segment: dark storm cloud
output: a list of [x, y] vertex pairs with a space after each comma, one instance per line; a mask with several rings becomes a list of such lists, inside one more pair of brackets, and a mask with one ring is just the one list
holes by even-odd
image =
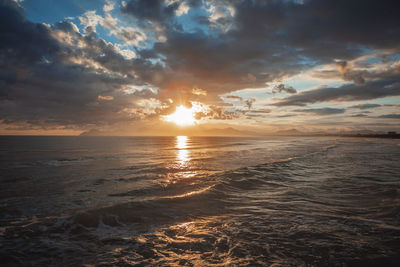
[[[136, 58], [129, 60], [123, 57], [113, 45], [104, 41], [88, 28], [85, 34], [79, 33], [71, 22], [60, 22], [49, 26], [28, 21], [21, 7], [13, 1], [0, 0], [0, 120], [36, 124], [82, 125], [120, 122], [141, 118], [144, 114], [134, 102], [139, 99], [158, 98], [163, 104], [169, 98], [188, 100], [202, 97], [215, 103], [220, 101], [219, 95], [246, 88], [265, 88], [268, 82], [286, 78], [319, 64], [334, 63], [339, 58], [338, 69], [344, 79], [353, 83], [336, 88], [323, 88], [295, 94], [296, 89], [280, 84], [275, 91], [294, 94], [279, 101], [276, 106], [295, 105], [303, 106], [316, 102], [365, 100], [400, 95], [399, 68], [369, 73], [357, 73], [349, 67], [347, 62], [373, 49], [385, 49], [398, 52], [400, 40], [400, 22], [398, 18], [398, 1], [345, 0], [265, 1], [207, 1], [208, 6], [213, 5], [219, 8], [230, 7], [235, 11], [233, 16], [222, 16], [213, 22], [203, 13], [194, 14], [192, 24], [199, 24], [187, 33], [175, 15], [181, 3], [177, 2], [167, 5], [163, 0], [130, 0], [122, 9], [123, 13], [135, 18], [143, 28], [150, 31], [155, 26], [166, 38], [144, 48], [135, 48]], [[126, 94], [123, 90], [135, 85], [150, 86], [161, 90], [157, 95], [149, 90]], [[206, 115], [215, 118], [235, 118], [234, 114], [229, 114], [215, 106], [212, 114]], [[205, 2], [192, 0], [187, 2], [191, 8], [200, 8]], [[192, 95], [193, 87], [207, 91], [207, 96]], [[245, 103], [250, 110], [254, 101], [247, 99]], [[150, 62], [162, 55], [162, 63]], [[136, 39], [136, 35], [126, 35], [126, 39]]]
[[[40, 61], [43, 57], [56, 52], [60, 49], [57, 43], [51, 38], [49, 30], [44, 25], [27, 22], [24, 16], [24, 12], [20, 6], [13, 1], [0, 0], [0, 32], [1, 36], [0, 47], [0, 52], [1, 58], [0, 63], [3, 67], [8, 65], [17, 66], [24, 64], [28, 65]], [[15, 76], [15, 73], [2, 67], [2, 72], [12, 72], [11, 77]], [[2, 79], [2, 81], [8, 82], [7, 81]]]
[[316, 115], [326, 115], [341, 114], [345, 112], [345, 109], [331, 108], [313, 108], [309, 109], [302, 109], [294, 110], [295, 112], [308, 113], [312, 113]]
[[337, 66], [339, 71], [342, 75], [344, 80], [354, 81], [354, 83], [358, 84], [362, 84], [366, 81], [365, 80], [362, 75], [367, 72], [353, 71], [351, 70], [347, 62], [345, 61], [341, 61], [337, 63]]
[[[270, 68], [260, 56], [265, 53], [262, 47], [254, 47], [251, 49], [243, 44], [237, 45], [221, 38], [215, 39], [201, 32], [193, 33], [187, 33], [169, 32], [167, 36], [168, 40], [166, 43], [157, 43], [152, 51], [142, 51], [147, 56], [156, 57], [157, 53], [166, 56], [165, 64], [171, 68], [162, 75], [166, 78], [162, 80], [157, 85], [162, 88], [173, 82], [178, 81], [185, 82], [206, 89], [210, 95], [216, 96], [220, 94], [243, 88], [250, 87], [264, 86], [266, 81], [271, 79], [270, 74], [260, 72], [267, 71], [266, 67]], [[277, 69], [273, 69], [275, 77], [282, 75]], [[247, 75], [252, 72], [252, 76]]]
[[[288, 44], [304, 48], [306, 54], [311, 56], [315, 55], [333, 57], [342, 58], [345, 51], [354, 52], [358, 51], [347, 48], [352, 45], [365, 45], [369, 47], [379, 48], [396, 46], [400, 40], [400, 31], [397, 10], [399, 6], [398, 1], [354, 0], [328, 0], [324, 1], [312, 0], [306, 1], [302, 5], [295, 1], [241, 1], [238, 8], [239, 25], [243, 33], [247, 32], [246, 36], [251, 36], [262, 33], [278, 38]], [[331, 47], [333, 43], [338, 46], [331, 51], [323, 49]]]
[[[132, 69], [136, 62], [125, 60], [115, 49], [112, 45], [97, 37], [94, 33], [90, 33], [85, 36], [76, 31], [76, 26], [68, 22], [60, 22], [52, 26], [48, 26], [27, 21], [20, 6], [16, 2], [0, 0], [0, 76], [1, 80], [0, 97], [0, 120], [10, 123], [27, 123], [33, 125], [68, 125], [83, 126], [89, 124], [112, 124], [117, 122], [138, 119], [138, 115], [123, 111], [127, 108], [134, 108], [133, 101], [142, 97], [139, 93], [127, 94], [121, 90], [126, 86], [132, 85], [133, 75], [126, 69]], [[110, 101], [102, 101], [98, 95], [106, 95]], [[145, 94], [146, 89], [140, 93]]]
[[170, 19], [174, 14], [179, 5], [178, 3], [174, 3], [168, 6], [166, 5], [164, 0], [135, 0], [128, 2], [126, 6], [122, 8], [122, 11], [131, 15], [139, 19], [144, 19], [152, 21], [164, 21]]
[[400, 96], [400, 82], [389, 80], [390, 81], [382, 80], [378, 80], [365, 83], [361, 85], [357, 84], [344, 85], [337, 88], [321, 88], [303, 92], [283, 99], [273, 105], [280, 106], [303, 106], [310, 104], [321, 102], [336, 101], [356, 101], [374, 99], [389, 96]]
[[[400, 41], [400, 24], [397, 13], [398, 1], [365, 1], [355, 0], [299, 1], [208, 1], [209, 4], [231, 6], [235, 9], [235, 15], [232, 19], [233, 27], [226, 32], [214, 30], [211, 26], [206, 30], [199, 28], [191, 32], [184, 32], [177, 21], [171, 22], [172, 10], [177, 7], [173, 5], [167, 7], [159, 1], [141, 1], [135, 0], [129, 2], [124, 11], [134, 17], [157, 21], [165, 26], [166, 42], [160, 42], [150, 49], [139, 51], [140, 56], [154, 58], [161, 54], [166, 57], [164, 61], [169, 68], [161, 71], [165, 78], [156, 83], [161, 88], [177, 80], [196, 85], [207, 90], [211, 96], [245, 88], [264, 87], [266, 82], [292, 75], [317, 64], [326, 63], [333, 63], [336, 58], [342, 59], [342, 77], [361, 85], [364, 81], [363, 73], [355, 72], [344, 66], [350, 60], [364, 53], [366, 48], [375, 49], [397, 48]], [[207, 25], [208, 18], [203, 16], [194, 16], [199, 24]], [[149, 11], [154, 8], [154, 12]]]

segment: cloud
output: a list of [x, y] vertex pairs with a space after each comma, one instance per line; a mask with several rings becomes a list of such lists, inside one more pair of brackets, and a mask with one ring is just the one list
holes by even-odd
[[181, 15], [186, 14], [188, 13], [190, 8], [188, 4], [185, 2], [181, 2], [176, 10], [176, 15], [179, 16], [183, 16]]
[[352, 71], [347, 61], [340, 61], [337, 63], [337, 67], [339, 71], [342, 75], [343, 79], [346, 80], [354, 81], [354, 83], [358, 84], [362, 84], [366, 81], [365, 80], [362, 75], [364, 73], [360, 71]]
[[197, 112], [194, 117], [198, 120], [203, 119], [222, 120], [230, 120], [238, 118], [239, 116], [238, 114], [234, 112], [226, 111], [224, 108], [212, 105], [209, 105], [206, 111]]
[[257, 99], [252, 98], [250, 99], [246, 99], [244, 102], [247, 107], [249, 110], [251, 109], [253, 104], [256, 100]]
[[284, 115], [279, 115], [275, 117], [281, 118], [294, 117], [298, 115], [295, 114], [282, 114]]
[[[152, 110], [166, 110], [181, 102], [186, 104], [199, 99], [213, 106], [210, 118], [233, 118], [240, 115], [222, 109], [224, 99], [237, 99], [250, 110], [255, 100], [249, 96], [241, 97], [229, 95], [235, 90], [261, 88], [324, 64], [332, 67], [322, 75], [345, 80], [349, 83], [338, 87], [319, 88], [297, 93], [295, 89], [282, 83], [273, 88], [273, 92], [293, 94], [276, 101], [275, 106], [305, 106], [312, 103], [369, 100], [383, 97], [400, 95], [400, 65], [393, 55], [399, 53], [400, 31], [396, 1], [365, 1], [361, 4], [357, 0], [257, 1], [227, 1], [201, 0], [179, 1], [151, 0], [133, 0], [122, 3], [120, 9], [116, 9], [113, 1], [107, 0], [102, 11], [87, 11], [78, 18], [86, 30], [80, 32], [73, 22], [59, 22], [52, 25], [31, 22], [27, 19], [21, 6], [15, 2], [0, 0], [0, 35], [5, 36], [0, 43], [0, 120], [18, 122], [33, 125], [61, 125], [83, 127], [89, 124], [110, 124], [142, 119], [149, 113], [140, 103], [151, 103], [140, 100], [152, 100]], [[388, 63], [384, 67], [368, 62], [376, 67], [364, 71], [354, 61], [371, 51], [384, 54]], [[106, 42], [95, 31], [99, 24], [109, 32], [118, 44]], [[142, 91], [129, 92], [135, 86], [148, 86]], [[124, 16], [118, 17], [116, 12], [122, 12]], [[311, 113], [324, 113], [314, 109]], [[121, 24], [121, 19], [126, 19], [126, 24]]]
[[199, 88], [193, 88], [192, 90], [192, 94], [197, 95], [201, 95], [205, 96], [207, 95], [207, 91], [204, 90]]
[[106, 0], [106, 4], [103, 7], [104, 12], [109, 12], [113, 10], [115, 5], [115, 3], [111, 0]]
[[235, 21], [234, 19], [236, 12], [234, 5], [229, 1], [205, 1], [209, 4], [207, 10], [210, 14], [208, 18], [208, 23], [209, 27], [217, 31], [223, 32], [227, 32], [231, 30], [235, 27]]
[[341, 114], [345, 112], [346, 111], [345, 109], [333, 108], [312, 108], [308, 109], [298, 109], [293, 111], [297, 112], [308, 113], [314, 113], [312, 114], [323, 116], [328, 115]]
[[232, 95], [227, 95], [229, 96], [225, 96], [225, 98], [229, 99], [240, 100], [238, 101], [243, 101], [243, 98], [238, 96]]
[[276, 106], [303, 106], [310, 104], [322, 102], [335, 101], [345, 102], [352, 101], [368, 100], [390, 96], [396, 96], [400, 95], [400, 82], [393, 80], [376, 80], [378, 81], [373, 81], [362, 84], [349, 84], [336, 88], [328, 87], [330, 88], [320, 88], [302, 92], [298, 94], [284, 98], [275, 103]]
[[29, 22], [24, 16], [24, 12], [18, 5], [8, 1], [0, 1], [0, 30], [2, 36], [7, 36], [0, 44], [0, 75], [1, 79], [0, 96], [0, 120], [19, 125], [38, 127], [45, 127], [62, 125], [66, 127], [85, 127], [89, 125], [110, 125], [137, 120], [143, 117], [143, 113], [135, 109], [141, 99], [150, 95], [140, 95], [136, 93], [127, 94], [124, 89], [128, 86], [145, 83], [134, 77], [134, 65], [140, 68], [145, 63], [139, 62], [135, 65], [133, 60], [128, 60], [121, 55], [116, 47], [97, 37], [93, 31], [84, 35], [79, 32], [74, 24], [70, 22], [59, 22], [51, 26]]
[[364, 110], [365, 109], [371, 109], [383, 106], [379, 104], [358, 104], [360, 105], [355, 105], [348, 107], [351, 108], [360, 109]]
[[[179, 81], [187, 83], [192, 87], [196, 85], [208, 91], [209, 97], [217, 99], [219, 95], [245, 88], [264, 88], [266, 83], [299, 73], [318, 64], [335, 63], [334, 59], [341, 59], [342, 78], [362, 84], [364, 75], [349, 68], [349, 61], [365, 53], [365, 47], [372, 49], [385, 49], [397, 47], [400, 40], [399, 25], [396, 13], [393, 8], [395, 1], [382, 3], [369, 1], [361, 5], [356, 1], [305, 1], [301, 4], [294, 1], [225, 1], [206, 1], [212, 7], [210, 20], [229, 19], [232, 26], [225, 32], [212, 26], [209, 18], [189, 14], [190, 20], [194, 28], [190, 31], [183, 30], [188, 24], [183, 25], [174, 15], [179, 6], [178, 0], [169, 6], [162, 1], [143, 1], [133, 0], [122, 10], [134, 18], [157, 23], [163, 29], [166, 41], [155, 43], [154, 47], [141, 50], [138, 55], [143, 58], [155, 58], [159, 55], [163, 55], [163, 61], [168, 68], [160, 69], [160, 75], [164, 78], [155, 85], [162, 88], [173, 82]], [[188, 1], [190, 8], [205, 9], [209, 8], [204, 3], [194, 6]], [[295, 93], [290, 87], [283, 87], [280, 92]], [[357, 15], [351, 10], [358, 10]], [[372, 18], [380, 18], [373, 22]]]
[[78, 17], [80, 21], [81, 24], [85, 26], [85, 28], [91, 27], [95, 32], [96, 30], [96, 26], [102, 22], [103, 20], [103, 18], [99, 15], [96, 14], [96, 11], [88, 11], [84, 13], [83, 16]]
[[168, 19], [171, 19], [175, 13], [180, 7], [179, 2], [174, 2], [168, 5], [166, 3], [164, 0], [132, 0], [127, 3], [123, 8], [122, 6], [122, 11], [133, 16], [134, 17], [141, 20], [153, 21], [158, 22], [162, 22]]
[[114, 97], [112, 96], [105, 96], [99, 95], [98, 98], [100, 100], [110, 101], [114, 99]]
[[349, 116], [351, 117], [368, 117], [368, 115], [364, 114], [356, 114], [354, 115]]
[[[91, 31], [96, 32], [96, 26], [100, 25], [104, 27], [109, 30], [111, 34], [115, 36], [123, 42], [125, 46], [130, 45], [136, 47], [144, 44], [148, 37], [143, 31], [136, 27], [124, 26], [118, 25], [119, 21], [117, 18], [113, 17], [110, 13], [106, 12], [105, 18], [97, 14], [96, 15], [96, 11], [86, 11], [82, 16], [78, 17], [81, 24], [85, 27], [86, 31]], [[110, 6], [114, 4], [110, 2]], [[108, 6], [106, 3], [105, 7]]]
[[255, 113], [264, 114], [269, 113], [272, 111], [269, 109], [259, 109], [255, 110], [252, 110], [248, 113]]
[[292, 94], [296, 94], [297, 92], [295, 88], [294, 90], [294, 88], [290, 86], [286, 86], [283, 84], [279, 84], [275, 86], [274, 87], [272, 91], [272, 93], [283, 93], [281, 92]]
[[134, 28], [130, 27], [114, 27], [112, 31], [111, 32], [116, 36], [123, 40], [125, 44], [134, 46], [138, 46], [144, 43], [144, 42], [147, 38], [146, 34]]
[[379, 118], [392, 119], [400, 119], [400, 114], [387, 114], [383, 115], [377, 117]]
[[267, 109], [259, 109], [257, 110], [237, 110], [237, 112], [242, 114], [246, 114], [247, 118], [262, 118], [266, 116], [266, 114], [272, 113], [271, 112], [271, 110]]

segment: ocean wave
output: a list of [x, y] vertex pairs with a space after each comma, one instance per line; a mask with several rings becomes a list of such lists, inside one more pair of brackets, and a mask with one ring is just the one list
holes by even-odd
[[[105, 161], [98, 165], [76, 165], [72, 168], [59, 168], [59, 177], [53, 171], [48, 177], [43, 175], [49, 168], [21, 170], [12, 177], [34, 177], [13, 181], [10, 176], [4, 180], [3, 195], [19, 192], [16, 196], [2, 201], [0, 208], [0, 257], [4, 265], [24, 265], [28, 262], [33, 265], [140, 265], [255, 266], [259, 265], [280, 266], [363, 266], [367, 264], [395, 267], [399, 260], [398, 251], [400, 236], [399, 174], [400, 168], [397, 163], [400, 153], [394, 144], [359, 140], [304, 140], [299, 138], [289, 144], [276, 142], [273, 146], [239, 151], [225, 150], [221, 153], [191, 158], [184, 164], [168, 154], [163, 162], [148, 158], [128, 160], [125, 154], [115, 161]], [[234, 162], [228, 168], [219, 170], [217, 162], [230, 161]], [[64, 161], [78, 159], [82, 157], [71, 157]]]

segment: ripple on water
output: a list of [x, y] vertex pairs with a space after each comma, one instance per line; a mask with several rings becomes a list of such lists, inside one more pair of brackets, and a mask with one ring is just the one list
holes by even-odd
[[[296, 138], [285, 143], [275, 139], [270, 143], [264, 140], [257, 148], [257, 140], [228, 141], [219, 147], [228, 150], [205, 156], [193, 145], [209, 149], [214, 139], [182, 140], [178, 151], [171, 148], [176, 145], [175, 139], [165, 138], [158, 142], [147, 140], [147, 144], [158, 143], [157, 152], [164, 153], [162, 162], [149, 160], [146, 164], [137, 165], [127, 157], [109, 157], [110, 162], [105, 167], [94, 159], [83, 163], [53, 166], [51, 175], [46, 176], [46, 171], [36, 168], [20, 170], [11, 177], [1, 180], [8, 187], [0, 189], [5, 198], [0, 205], [0, 260], [6, 265], [71, 265], [97, 264], [112, 265], [171, 265], [224, 266], [229, 265], [314, 266], [363, 266], [367, 265], [396, 266], [399, 261], [398, 249], [400, 245], [400, 216], [399, 187], [400, 167], [397, 163], [400, 156], [399, 148], [388, 141], [382, 142], [353, 139], [337, 140]], [[251, 164], [231, 163], [233, 167], [221, 170], [218, 165], [242, 157], [247, 157], [253, 153]], [[230, 145], [236, 144], [247, 151], [236, 154]], [[256, 152], [248, 148], [249, 144], [254, 144]], [[191, 150], [180, 155], [179, 150]], [[83, 154], [92, 151], [82, 148]]]

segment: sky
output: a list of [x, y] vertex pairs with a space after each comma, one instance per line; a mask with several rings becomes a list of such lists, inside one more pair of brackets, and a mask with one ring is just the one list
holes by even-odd
[[[114, 135], [170, 135], [189, 130], [193, 133], [214, 129], [234, 129], [264, 134], [293, 128], [304, 132], [375, 131], [400, 131], [400, 25], [398, 1], [344, 0], [231, 0], [124, 0], [0, 0], [0, 134], [60, 134], [73, 135], [88, 131]], [[176, 110], [191, 112], [176, 117]]]

